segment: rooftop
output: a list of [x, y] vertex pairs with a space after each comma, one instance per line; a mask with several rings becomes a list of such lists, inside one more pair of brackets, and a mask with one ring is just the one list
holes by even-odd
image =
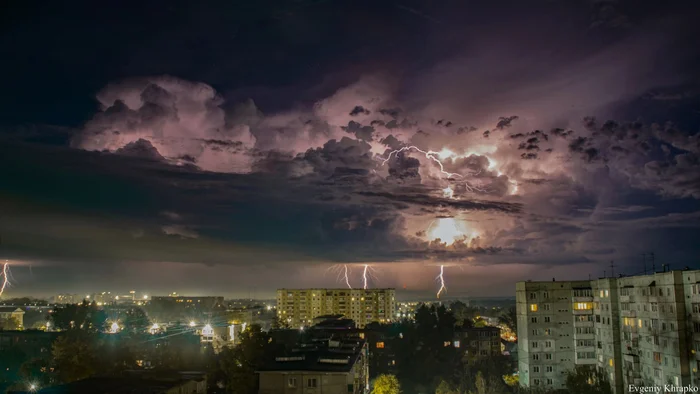
[[287, 371], [301, 371], [334, 372], [340, 373], [349, 372], [357, 361], [366, 342], [363, 340], [332, 340], [319, 341], [301, 344], [289, 351], [275, 355], [273, 359], [268, 360], [266, 364], [259, 370], [262, 372]]

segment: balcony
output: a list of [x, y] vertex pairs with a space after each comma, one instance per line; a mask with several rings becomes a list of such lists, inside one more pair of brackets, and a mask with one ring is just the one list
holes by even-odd
[[574, 327], [594, 327], [594, 322], [592, 321], [574, 321]]
[[592, 315], [593, 313], [593, 309], [579, 309], [581, 310], [574, 309], [573, 312], [574, 315]]
[[636, 318], [636, 311], [634, 310], [622, 310], [621, 312], [621, 316], [624, 317]]
[[574, 296], [573, 298], [572, 296], [572, 300], [575, 304], [575, 302], [593, 302], [593, 296]]

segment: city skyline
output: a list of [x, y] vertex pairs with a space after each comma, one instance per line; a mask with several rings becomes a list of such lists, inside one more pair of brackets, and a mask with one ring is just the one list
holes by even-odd
[[393, 288], [412, 297], [513, 296], [513, 283], [524, 280], [571, 280], [616, 274], [634, 275], [651, 266], [651, 252], [657, 269], [699, 268], [700, 234], [700, 56], [696, 7], [683, 1], [641, 5], [630, 1], [521, 2], [505, 0], [472, 5], [377, 2], [282, 2], [244, 7], [234, 4], [146, 6], [75, 4], [62, 6], [40, 1], [41, 6], [12, 5], [0, 42], [8, 60], [0, 68], [0, 222], [0, 262], [8, 259], [11, 276], [2, 298], [92, 292], [98, 289], [141, 289], [149, 295], [182, 294], [273, 297], [276, 288]]

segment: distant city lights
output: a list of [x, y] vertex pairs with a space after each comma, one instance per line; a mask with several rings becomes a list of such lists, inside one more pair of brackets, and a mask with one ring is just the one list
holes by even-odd
[[190, 327], [194, 327], [196, 326], [196, 322], [194, 321], [190, 321], [189, 324]]

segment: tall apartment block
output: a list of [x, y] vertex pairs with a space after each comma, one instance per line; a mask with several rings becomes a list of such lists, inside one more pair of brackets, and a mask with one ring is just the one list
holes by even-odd
[[520, 381], [522, 386], [558, 389], [564, 388], [567, 372], [579, 365], [593, 365], [605, 372], [615, 393], [626, 393], [629, 386], [700, 385], [700, 279], [700, 271], [685, 270], [661, 272], [645, 275], [584, 281], [520, 282], [516, 284]]
[[385, 323], [394, 320], [396, 312], [395, 289], [277, 289], [277, 308], [278, 318], [293, 327], [310, 326], [314, 318], [325, 315], [342, 315], [347, 318], [354, 320], [358, 328], [362, 328], [367, 324], [373, 322]]

